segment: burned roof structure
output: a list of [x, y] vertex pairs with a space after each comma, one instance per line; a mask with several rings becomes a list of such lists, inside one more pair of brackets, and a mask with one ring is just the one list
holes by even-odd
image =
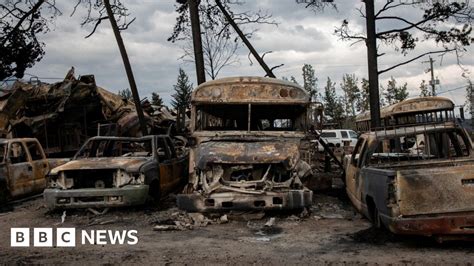
[[[130, 101], [118, 95], [97, 86], [93, 75], [82, 76], [77, 79], [70, 72], [63, 81], [52, 84], [39, 83], [33, 84], [17, 81], [9, 90], [5, 90], [0, 97], [0, 137], [37, 137], [50, 157], [61, 156], [72, 156], [79, 148], [82, 143], [89, 137], [98, 135], [99, 124], [106, 124], [111, 125], [104, 135], [140, 136], [139, 124], [134, 104]], [[152, 128], [158, 121], [154, 121], [151, 117], [146, 115], [147, 124]]]

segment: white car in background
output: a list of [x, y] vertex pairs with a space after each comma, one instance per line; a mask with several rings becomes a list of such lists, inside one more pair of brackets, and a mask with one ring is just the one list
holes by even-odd
[[347, 129], [335, 129], [331, 130], [322, 130], [320, 137], [321, 138], [330, 146], [335, 147], [345, 147], [349, 146], [353, 148], [355, 145], [358, 139], [358, 135], [355, 131]]

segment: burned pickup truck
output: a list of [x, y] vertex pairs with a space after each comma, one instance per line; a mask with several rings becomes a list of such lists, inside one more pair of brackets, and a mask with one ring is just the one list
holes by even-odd
[[301, 209], [312, 204], [312, 191], [303, 185], [304, 180], [312, 176], [311, 166], [305, 159], [307, 154], [302, 150], [311, 141], [308, 137], [314, 115], [309, 96], [301, 87], [292, 83], [269, 78], [249, 77], [236, 77], [211, 81], [202, 84], [192, 93], [191, 128], [190, 175], [189, 182], [183, 194], [178, 195], [178, 207], [190, 211], [209, 211], [254, 209], [259, 210]]
[[71, 162], [51, 170], [49, 187], [44, 191], [44, 198], [48, 207], [52, 209], [57, 208], [118, 207], [144, 204], [149, 197], [157, 201], [165, 194], [177, 188], [179, 184], [184, 184], [187, 176], [187, 153], [177, 155], [172, 139], [166, 135], [153, 135], [138, 138], [122, 137], [94, 137], [88, 140], [78, 152]]
[[46, 176], [52, 167], [65, 163], [68, 159], [47, 159], [41, 145], [36, 138], [15, 138], [13, 139], [0, 139], [0, 205], [10, 200], [15, 199], [34, 194], [41, 193], [46, 186]]
[[362, 134], [359, 139], [352, 155], [345, 158], [346, 172], [346, 187], [347, 193], [356, 209], [369, 218], [376, 227], [387, 227], [392, 233], [434, 236], [443, 240], [467, 234], [474, 234], [474, 158], [472, 143], [465, 130], [453, 120], [449, 110], [431, 111], [427, 114], [416, 114], [415, 120], [419, 123], [410, 126], [405, 124], [401, 127], [386, 128]]

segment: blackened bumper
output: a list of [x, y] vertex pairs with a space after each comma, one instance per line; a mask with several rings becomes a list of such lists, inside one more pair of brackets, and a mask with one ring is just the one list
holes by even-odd
[[119, 188], [96, 188], [74, 189], [70, 189], [66, 190], [53, 188], [45, 190], [43, 194], [47, 207], [51, 209], [60, 208], [85, 208], [94, 207], [98, 208], [140, 205], [145, 203], [148, 195], [149, 187], [148, 185], [129, 185]]
[[248, 194], [236, 192], [229, 192], [213, 193], [206, 197], [198, 193], [188, 194], [180, 194], [177, 198], [178, 207], [181, 209], [194, 212], [207, 212], [231, 210], [282, 210], [301, 209], [312, 204], [313, 191], [305, 189], [304, 190], [292, 190], [281, 192], [265, 192], [261, 194]]

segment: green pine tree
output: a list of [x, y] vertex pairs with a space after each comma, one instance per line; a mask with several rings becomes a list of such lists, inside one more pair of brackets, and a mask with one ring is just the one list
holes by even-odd
[[290, 81], [298, 85], [299, 85], [299, 84], [294, 76], [291, 76], [290, 79]]
[[420, 82], [420, 88], [419, 86], [420, 92], [420, 97], [425, 97], [432, 96], [431, 92], [428, 87], [425, 81], [426, 80], [422, 80], [421, 84]]
[[182, 107], [189, 109], [191, 106], [191, 102], [192, 84], [190, 84], [189, 79], [189, 78], [183, 69], [179, 68], [179, 73], [177, 78], [177, 82], [174, 86], [175, 93], [172, 96], [173, 100], [172, 100], [171, 104], [174, 108], [179, 109]]
[[133, 96], [131, 90], [127, 88], [128, 89], [120, 90], [118, 91], [118, 95], [125, 99], [129, 100], [133, 100]]
[[384, 93], [385, 99], [386, 100], [388, 105], [391, 105], [399, 102], [404, 100], [409, 97], [408, 96], [407, 83], [406, 83], [402, 86], [397, 86], [397, 84], [396, 80], [392, 77], [391, 78], [388, 82], [386, 92]]
[[360, 99], [357, 103], [356, 107], [358, 112], [365, 112], [369, 110], [369, 83], [368, 79], [363, 78], [361, 82], [362, 83], [360, 91]]
[[154, 105], [159, 106], [163, 106], [164, 104], [163, 105], [163, 101], [162, 99], [158, 93], [153, 92], [152, 95], [152, 100], [151, 104]]
[[326, 85], [323, 93], [322, 98], [324, 105], [324, 109], [325, 115], [329, 117], [329, 121], [336, 124], [341, 127], [345, 119], [344, 115], [344, 111], [343, 104], [340, 98], [336, 95], [335, 82], [332, 82], [330, 78], [328, 77]]
[[361, 93], [359, 88], [357, 84], [358, 82], [358, 78], [354, 75], [356, 74], [344, 74], [342, 83], [340, 85], [344, 93], [344, 104], [346, 115], [351, 116], [355, 116], [356, 114], [356, 108], [361, 100]]
[[310, 98], [313, 102], [317, 100], [317, 83], [318, 79], [315, 76], [315, 72], [313, 67], [309, 64], [305, 64], [302, 68], [303, 83], [303, 87], [307, 92], [309, 94]]

